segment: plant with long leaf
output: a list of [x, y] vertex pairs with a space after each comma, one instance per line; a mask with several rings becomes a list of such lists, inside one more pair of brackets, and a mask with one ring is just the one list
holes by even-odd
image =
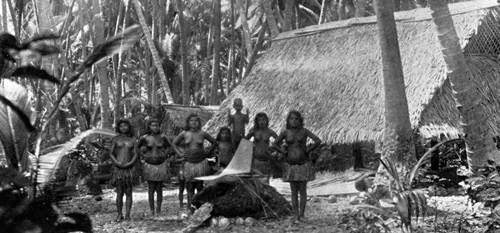
[[[455, 141], [461, 139], [453, 139], [455, 140], [444, 141], [435, 145], [426, 152], [412, 168], [408, 176], [401, 177], [397, 171], [394, 163], [389, 158], [381, 158], [380, 161], [386, 170], [390, 177], [390, 182], [388, 187], [381, 187], [382, 189], [386, 189], [393, 199], [391, 201], [387, 202], [383, 200], [378, 200], [378, 205], [385, 208], [395, 207], [402, 223], [401, 227], [405, 230], [410, 232], [412, 231], [411, 222], [412, 213], [414, 212], [417, 222], [420, 215], [424, 216], [427, 209], [427, 197], [423, 189], [412, 189], [412, 184], [422, 165], [427, 164], [435, 151], [437, 151], [443, 144]], [[382, 213], [388, 216], [388, 212], [377, 207], [362, 205], [361, 208], [377, 209], [377, 212]]]

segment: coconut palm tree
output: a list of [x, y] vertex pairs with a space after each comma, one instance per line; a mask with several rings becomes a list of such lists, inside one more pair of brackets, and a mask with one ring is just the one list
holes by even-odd
[[[392, 0], [377, 0], [375, 3], [379, 36], [379, 44], [381, 48], [382, 57], [385, 109], [384, 117], [385, 121], [382, 149], [382, 159], [387, 158], [394, 162], [400, 176], [400, 178], [409, 174], [409, 170], [416, 161], [415, 152], [412, 136], [412, 132], [405, 89], [404, 77], [403, 72], [399, 47], [396, 26], [393, 13], [394, 9]], [[381, 165], [379, 170], [383, 176], [387, 174], [384, 167]], [[377, 182], [388, 179], [381, 179], [378, 177]]]
[[156, 47], [155, 46], [153, 39], [148, 26], [145, 19], [140, 1], [138, 0], [133, 0], [134, 5], [140, 24], [142, 28], [147, 41], [156, 67], [162, 83], [167, 102], [170, 103], [174, 103], [173, 99], [168, 81], [162, 66], [160, 56]]
[[482, 125], [487, 117], [481, 114], [481, 111], [476, 111], [480, 106], [480, 101], [481, 96], [474, 83], [470, 81], [473, 78], [465, 59], [446, 0], [430, 0], [429, 3], [434, 24], [435, 24], [444, 60], [446, 64], [447, 71], [456, 100], [459, 111], [461, 115], [464, 133], [466, 134], [465, 140], [469, 166], [469, 169], [474, 172], [477, 168], [485, 166], [488, 159], [492, 159], [498, 162], [500, 158], [500, 155], [493, 142], [492, 137], [484, 128]]
[[176, 0], [176, 5], [179, 13], [178, 14], [180, 37], [180, 41], [181, 47], [180, 47], [182, 70], [182, 91], [183, 103], [184, 105], [188, 105], [190, 101], [189, 98], [189, 83], [187, 59], [187, 43], [186, 30], [184, 20], [184, 15], [183, 11], [184, 7], [182, 1], [183, 0]]

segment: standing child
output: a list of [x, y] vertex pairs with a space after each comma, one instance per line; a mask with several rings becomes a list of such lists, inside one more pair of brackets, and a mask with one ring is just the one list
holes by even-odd
[[233, 108], [235, 109], [236, 113], [232, 115], [230, 110], [228, 110], [228, 125], [231, 126], [232, 124], [232, 140], [233, 146], [237, 149], [241, 140], [245, 135], [245, 125], [249, 123], [249, 110], [247, 109], [245, 114], [242, 113], [243, 106], [243, 102], [240, 98], [236, 98], [233, 102]]
[[[273, 146], [276, 150], [285, 155], [285, 164], [284, 168], [283, 181], [290, 183], [291, 190], [292, 208], [297, 221], [305, 221], [305, 210], [307, 199], [307, 182], [315, 179], [315, 172], [309, 153], [315, 149], [320, 145], [321, 141], [316, 135], [304, 127], [304, 121], [300, 112], [296, 111], [290, 111], [287, 117], [286, 124], [286, 129], [280, 133]], [[284, 140], [288, 146], [287, 150], [285, 150], [280, 146]], [[306, 144], [309, 137], [314, 143], [308, 147]], [[300, 193], [300, 203], [299, 205], [298, 197]]]
[[227, 127], [222, 127], [217, 135], [216, 139], [218, 142], [217, 156], [218, 158], [218, 167], [221, 168], [225, 168], [233, 158], [235, 151], [232, 143], [231, 136], [231, 130]]

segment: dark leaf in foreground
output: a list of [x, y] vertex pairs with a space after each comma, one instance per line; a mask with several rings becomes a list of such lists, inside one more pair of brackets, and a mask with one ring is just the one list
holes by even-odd
[[139, 25], [134, 25], [125, 29], [120, 33], [108, 39], [103, 43], [96, 46], [91, 54], [87, 57], [83, 63], [77, 70], [82, 70], [90, 67], [94, 64], [108, 57], [108, 56], [129, 50], [140, 38], [142, 34], [141, 32], [142, 30]]
[[49, 73], [42, 69], [37, 68], [33, 66], [27, 66], [16, 69], [12, 74], [13, 77], [29, 77], [38, 78], [44, 80], [51, 81], [49, 82], [60, 84], [60, 81], [55, 77], [49, 74]]
[[44, 32], [42, 33], [41, 33], [32, 37], [21, 44], [20, 49], [32, 49], [31, 47], [33, 43], [34, 42], [38, 42], [44, 40], [57, 39], [61, 37], [57, 34], [50, 32]]

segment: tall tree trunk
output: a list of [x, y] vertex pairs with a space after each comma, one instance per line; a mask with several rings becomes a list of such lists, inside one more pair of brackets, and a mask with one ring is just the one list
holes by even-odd
[[220, 77], [220, 60], [221, 26], [221, 9], [220, 0], [214, 0], [215, 2], [213, 10], [214, 14], [213, 18], [214, 18], [213, 32], [214, 36], [213, 53], [212, 77], [211, 93], [210, 100], [210, 105], [214, 105], [218, 104], [219, 100], [218, 90], [218, 86], [217, 82], [219, 81]]
[[[393, 161], [400, 176], [403, 177], [410, 171], [412, 166], [416, 161], [414, 144], [412, 138], [413, 134], [412, 132], [405, 90], [405, 85], [400, 53], [396, 26], [393, 11], [393, 0], [376, 0], [375, 5], [377, 20], [379, 39], [379, 44], [381, 48], [383, 70], [385, 111], [384, 115], [385, 119], [384, 131], [382, 149], [382, 158], [387, 158]], [[387, 181], [389, 177], [381, 163], [377, 177], [377, 184]]]
[[[123, 54], [119, 53], [113, 57], [113, 63], [115, 66], [114, 70], [116, 71], [115, 76], [114, 84], [116, 88], [114, 95], [114, 125], [116, 125], [117, 121], [123, 117], [124, 113], [123, 105], [121, 100], [123, 95], [122, 90], [122, 74], [123, 60], [122, 58]], [[124, 2], [120, 1], [116, 24], [115, 29], [115, 34], [119, 33], [120, 27], [125, 29], [126, 23], [125, 17], [128, 15], [127, 14], [129, 7], [129, 1]]]
[[275, 38], [279, 33], [279, 32], [275, 17], [274, 16], [272, 8], [272, 1], [265, 0], [261, 0], [261, 5], [264, 10], [266, 17], [266, 21], [271, 32], [271, 39]]
[[7, 11], [7, 5], [6, 1], [2, 1], [0, 2], [1, 6], [1, 10], [2, 16], [1, 14], [2, 26], [2, 31], [3, 31], [7, 32], [8, 30]]
[[[42, 0], [36, 2], [35, 8], [37, 13], [38, 31], [41, 32], [54, 32], [53, 21], [52, 22], [53, 17], [49, 0]], [[59, 63], [56, 55], [49, 56], [44, 56], [41, 62], [41, 67], [51, 73], [57, 72], [52, 65]], [[52, 94], [57, 92], [56, 86], [50, 83], [45, 82], [41, 84], [46, 92]], [[63, 128], [67, 131], [67, 125], [56, 126], [59, 123], [54, 121], [50, 123], [52, 128]], [[50, 105], [52, 109], [51, 103], [47, 100], [47, 96], [45, 96], [40, 100], [46, 105]], [[53, 131], [47, 132], [50, 136], [48, 137], [55, 137], [56, 130], [51, 130]], [[46, 135], [42, 135], [42, 137], [46, 137]]]
[[355, 17], [365, 17], [366, 6], [367, 4], [367, 0], [353, 0], [355, 4]]
[[429, 3], [433, 19], [437, 32], [447, 71], [447, 75], [450, 80], [453, 91], [461, 117], [464, 133], [468, 136], [464, 137], [468, 159], [469, 169], [474, 172], [479, 168], [483, 167], [487, 164], [487, 160], [491, 159], [499, 163], [500, 155], [492, 140], [492, 136], [485, 128], [484, 124], [487, 120], [488, 116], [479, 110], [481, 104], [480, 100], [481, 96], [475, 84], [471, 81], [473, 78], [465, 59], [454, 25], [446, 0], [431, 0]]
[[228, 89], [228, 95], [230, 92], [229, 90], [232, 90], [236, 85], [236, 66], [235, 62], [236, 54], [236, 40], [235, 21], [234, 0], [231, 0], [231, 43], [230, 58], [230, 62], [231, 64], [229, 73], [230, 73], [230, 86]]
[[189, 79], [187, 55], [187, 43], [186, 30], [184, 20], [184, 16], [183, 12], [184, 8], [182, 0], [176, 0], [176, 4], [178, 11], [179, 22], [180, 30], [180, 45], [181, 43], [180, 51], [181, 55], [182, 81], [182, 97], [184, 105], [189, 105], [190, 101], [189, 88]]
[[[107, 67], [106, 62], [102, 62], [96, 65], [100, 87], [100, 98], [99, 102], [101, 110], [101, 128], [112, 128], [111, 119], [110, 99], [109, 96], [110, 95], [109, 90], [110, 83], [108, 78]], [[101, 4], [100, 0], [94, 0], [92, 6], [92, 11], [94, 16], [93, 20], [94, 22], [94, 31], [93, 29], [94, 37], [93, 45], [95, 45], [105, 42], [104, 28], [104, 24], [102, 16]]]
[[133, 0], [133, 1], [138, 18], [146, 38], [150, 51], [151, 51], [154, 62], [162, 83], [167, 102], [170, 103], [174, 103], [170, 87], [169, 87], [167, 79], [164, 71], [162, 66], [161, 59], [153, 41], [151, 33], [145, 19], [140, 2], [139, 0]]
[[[210, 100], [210, 91], [211, 81], [210, 83], [211, 68], [210, 61], [213, 53], [212, 52], [213, 29], [214, 25], [214, 19], [212, 16], [210, 19], [210, 23], [207, 41], [207, 47], [206, 52], [207, 52], [205, 60], [202, 65], [203, 69], [204, 89], [204, 100], [205, 104], [209, 104]], [[212, 0], [211, 9], [210, 13], [211, 12], [213, 11], [215, 2]]]
[[328, 13], [327, 13], [330, 8], [330, 6], [332, 2], [332, 0], [323, 0], [322, 2], [320, 15], [318, 23], [319, 24], [325, 23], [328, 18]]
[[284, 20], [282, 28], [283, 32], [292, 30], [293, 18], [294, 11], [295, 7], [296, 3], [295, 5], [296, 0], [287, 0], [286, 2], [285, 0]]
[[245, 45], [247, 54], [247, 60], [248, 60], [252, 53], [251, 37], [250, 30], [248, 25], [246, 11], [246, 7], [247, 7], [244, 0], [237, 0], [238, 4], [238, 8], [239, 10], [242, 28], [244, 40]]
[[261, 48], [264, 41], [264, 36], [267, 29], [267, 24], [263, 24], [259, 32], [258, 38], [253, 51], [251, 55], [246, 68], [243, 77], [244, 78], [249, 74], [254, 64], [257, 57], [258, 53]]

